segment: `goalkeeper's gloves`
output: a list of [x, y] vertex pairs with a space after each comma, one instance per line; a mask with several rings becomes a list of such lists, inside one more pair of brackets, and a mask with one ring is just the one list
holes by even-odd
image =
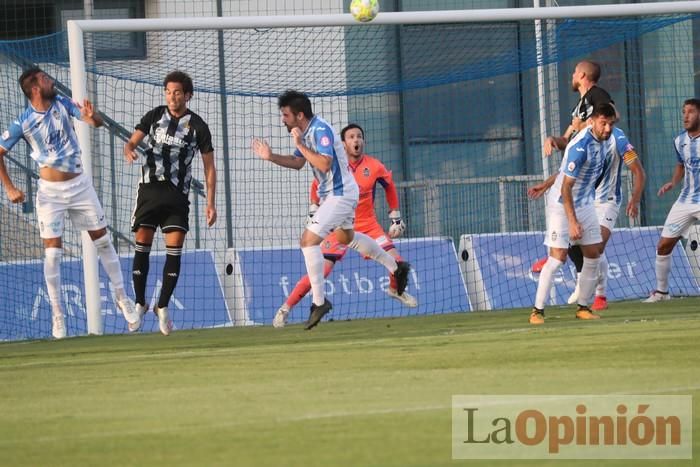
[[319, 205], [312, 203], [309, 207], [306, 223], [307, 226], [310, 225], [313, 218], [315, 214], [319, 208]]
[[400, 237], [404, 233], [406, 229], [406, 225], [401, 218], [400, 210], [393, 210], [389, 212], [389, 217], [391, 221], [391, 224], [388, 231], [389, 237], [394, 238]]

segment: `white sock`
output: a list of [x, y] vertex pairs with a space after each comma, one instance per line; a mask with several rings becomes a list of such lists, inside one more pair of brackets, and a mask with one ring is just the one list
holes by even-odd
[[584, 257], [584, 261], [582, 269], [579, 275], [579, 281], [580, 287], [578, 300], [577, 302], [579, 306], [588, 306], [595, 290], [598, 279], [598, 269], [600, 258], [590, 258]]
[[537, 289], [535, 300], [535, 307], [541, 310], [543, 310], [545, 306], [545, 301], [549, 295], [552, 285], [554, 276], [563, 263], [559, 260], [551, 256], [549, 256], [540, 273]]
[[115, 291], [116, 298], [119, 300], [125, 296], [123, 276], [122, 273], [119, 258], [107, 234], [93, 241], [97, 251], [97, 253]]
[[45, 248], [44, 275], [53, 315], [62, 314], [61, 299], [61, 280], [60, 267], [63, 250], [60, 248]]
[[312, 290], [313, 303], [318, 306], [325, 304], [324, 276], [323, 274], [324, 268], [324, 260], [320, 245], [315, 245], [313, 246], [305, 247], [301, 248], [304, 258]]
[[672, 263], [672, 254], [666, 255], [661, 255], [657, 254], [656, 259], [656, 284], [657, 282], [656, 290], [660, 292], [668, 293], [669, 288], [668, 281]]
[[605, 253], [602, 253], [600, 257], [599, 266], [599, 272], [597, 285], [595, 293], [596, 296], [605, 296], [607, 287], [608, 280], [608, 276], [609, 264]]
[[353, 240], [347, 245], [351, 248], [357, 251], [364, 256], [371, 258], [385, 266], [390, 273], [396, 272], [397, 265], [396, 260], [379, 246], [375, 240], [365, 234], [363, 234], [355, 231]]

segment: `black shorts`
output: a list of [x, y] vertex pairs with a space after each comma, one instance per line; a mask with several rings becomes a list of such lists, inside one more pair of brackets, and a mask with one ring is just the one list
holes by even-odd
[[156, 231], [159, 226], [162, 232], [168, 232], [174, 230], [189, 231], [189, 198], [168, 181], [158, 182], [143, 183], [139, 185], [135, 210], [132, 217], [132, 231], [135, 232], [141, 227], [151, 228]]

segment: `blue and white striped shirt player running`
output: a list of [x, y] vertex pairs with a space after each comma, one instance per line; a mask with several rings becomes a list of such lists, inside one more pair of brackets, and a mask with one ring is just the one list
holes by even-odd
[[28, 142], [32, 149], [30, 156], [42, 167], [49, 167], [66, 173], [82, 173], [81, 151], [73, 125], [72, 116], [81, 120], [81, 112], [77, 105], [71, 100], [58, 94], [50, 107], [46, 112], [40, 112], [29, 106], [9, 127], [0, 140], [0, 146], [9, 151], [22, 137]]
[[587, 127], [575, 136], [567, 147], [561, 164], [559, 173], [552, 187], [548, 193], [548, 206], [563, 206], [561, 192], [562, 184], [565, 176], [577, 179], [572, 188], [573, 205], [575, 209], [590, 205], [594, 202], [595, 198], [596, 183], [604, 169], [608, 156], [615, 148], [616, 141], [612, 136], [604, 141], [598, 141], [593, 135], [591, 127]]
[[674, 146], [678, 160], [678, 163], [683, 165], [685, 169], [684, 179], [681, 191], [678, 198], [678, 202], [683, 203], [700, 204], [700, 137], [691, 137], [686, 130], [684, 131], [674, 139]]
[[[359, 189], [355, 180], [349, 169], [348, 159], [340, 136], [331, 125], [317, 115], [314, 115], [311, 120], [302, 137], [306, 146], [317, 153], [333, 157], [330, 169], [325, 173], [312, 166], [313, 173], [319, 184], [317, 193], [322, 202], [327, 196], [343, 196], [357, 199], [359, 195]], [[293, 154], [298, 157], [304, 157], [297, 148]]]

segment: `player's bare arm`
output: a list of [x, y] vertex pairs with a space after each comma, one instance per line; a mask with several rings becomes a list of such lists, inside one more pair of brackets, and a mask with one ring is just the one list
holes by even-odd
[[551, 136], [546, 139], [544, 144], [543, 151], [546, 157], [550, 156], [554, 149], [560, 150], [564, 150], [568, 142], [567, 138], [563, 136]]
[[4, 187], [9, 200], [13, 203], [20, 203], [24, 201], [25, 197], [24, 193], [16, 188], [12, 182], [7, 171], [5, 162], [4, 157], [7, 152], [4, 148], [0, 147], [0, 181]]
[[545, 194], [554, 183], [556, 179], [558, 173], [555, 173], [542, 182], [529, 188], [527, 192], [528, 197], [533, 200], [539, 198]]
[[589, 125], [589, 120], [584, 121], [577, 117], [574, 117], [562, 136], [550, 136], [545, 141], [543, 151], [546, 157], [551, 155], [554, 149], [564, 151], [568, 143], [573, 136], [585, 128]]
[[573, 202], [572, 190], [575, 183], [576, 179], [565, 175], [562, 185], [561, 193], [563, 205], [567, 218], [569, 226], [569, 234], [571, 240], [578, 240], [582, 238], [583, 230], [577, 219]]
[[314, 151], [304, 145], [303, 138], [303, 132], [298, 128], [296, 127], [291, 129], [290, 133], [294, 141], [296, 148], [302, 153], [303, 157], [317, 169], [324, 173], [328, 172], [330, 170], [332, 163], [332, 157]]
[[683, 164], [680, 163], [676, 165], [671, 181], [664, 184], [659, 190], [657, 194], [659, 197], [669, 191], [684, 178], [685, 172], [685, 168]]
[[96, 128], [100, 127], [105, 123], [99, 112], [95, 110], [91, 102], [87, 99], [84, 99], [82, 105], [78, 106], [80, 110], [82, 116], [81, 120]]
[[206, 194], [207, 204], [206, 213], [207, 225], [211, 227], [217, 221], [217, 214], [215, 201], [216, 187], [216, 172], [213, 152], [202, 154], [202, 158], [205, 174], [206, 187], [207, 191]]
[[635, 218], [639, 215], [639, 207], [644, 188], [646, 177], [644, 169], [638, 159], [636, 159], [627, 166], [632, 173], [633, 177], [633, 190], [626, 209], [627, 216]]
[[124, 153], [126, 160], [130, 163], [137, 161], [139, 157], [136, 149], [141, 142], [145, 137], [145, 133], [140, 130], [136, 130], [131, 136], [129, 140], [124, 147]]
[[302, 157], [298, 157], [291, 155], [284, 155], [274, 154], [266, 141], [257, 138], [253, 138], [251, 146], [252, 151], [261, 159], [272, 162], [283, 167], [299, 170], [306, 164], [306, 159]]

